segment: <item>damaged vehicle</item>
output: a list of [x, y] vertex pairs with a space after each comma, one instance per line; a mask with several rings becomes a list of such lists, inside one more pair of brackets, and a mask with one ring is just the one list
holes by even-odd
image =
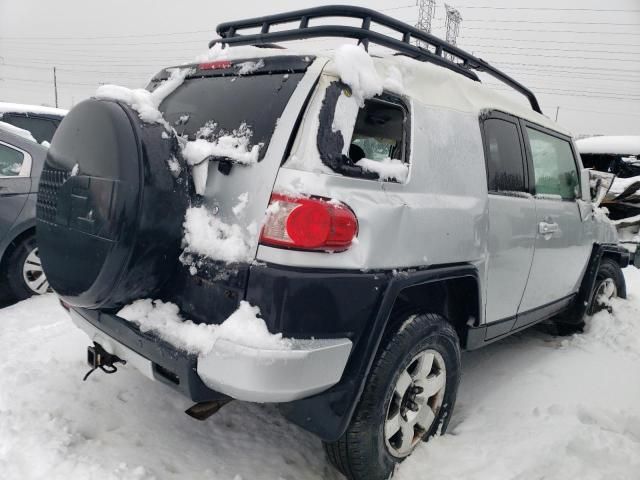
[[[326, 6], [219, 25], [208, 54], [194, 63], [161, 70], [144, 91], [104, 85], [93, 98], [76, 105], [61, 123], [47, 156], [38, 197], [38, 240], [47, 277], [76, 324], [88, 334], [90, 371], [114, 372], [125, 364], [185, 395], [195, 404], [186, 413], [203, 420], [233, 399], [277, 404], [284, 417], [322, 439], [329, 461], [349, 479], [389, 479], [395, 469], [420, 443], [446, 430], [454, 408], [461, 372], [461, 351], [476, 349], [549, 318], [566, 329], [580, 330], [584, 315], [598, 310], [613, 295], [625, 297], [624, 268], [631, 254], [618, 244], [615, 228], [593, 209], [588, 176], [568, 132], [542, 114], [532, 91], [482, 60], [427, 33], [366, 8]], [[320, 37], [344, 37], [360, 41], [323, 54], [297, 53], [280, 47], [282, 42]], [[529, 104], [517, 102], [481, 84], [475, 71], [483, 71], [524, 95]], [[340, 16], [356, 25], [317, 24]], [[368, 46], [386, 48], [380, 55], [369, 56]]]
[[596, 190], [600, 190], [599, 206], [607, 209], [608, 215], [617, 229], [621, 243], [631, 251], [635, 253], [640, 240], [640, 136], [597, 136], [577, 140], [576, 145], [580, 154], [584, 167], [591, 170], [593, 196], [598, 197]]

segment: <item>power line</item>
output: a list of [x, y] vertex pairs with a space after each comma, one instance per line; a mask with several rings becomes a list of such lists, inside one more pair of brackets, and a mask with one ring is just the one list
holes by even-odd
[[[528, 66], [540, 67], [553, 69], [553, 68], [574, 70], [578, 71], [583, 70], [587, 71], [584, 73], [590, 73], [594, 71], [594, 68], [590, 67], [585, 67], [562, 65], [541, 64], [535, 63], [509, 62], [503, 61], [493, 62], [505, 65]], [[611, 68], [607, 67], [606, 70], [608, 72], [619, 72], [631, 74], [639, 74], [640, 70], [634, 70], [615, 68]], [[554, 71], [552, 69], [551, 73]]]
[[566, 8], [544, 7], [516, 7], [490, 6], [463, 6], [462, 9], [481, 9], [504, 10], [526, 10], [549, 11], [579, 11], [602, 12], [623, 12], [627, 13], [640, 12], [640, 9], [604, 9], [582, 8]]
[[[640, 35], [640, 33], [626, 32], [613, 32], [591, 31], [560, 30], [550, 30], [528, 29], [522, 29], [500, 28], [501, 31], [531, 32], [540, 33], [566, 33], [589, 34], [614, 35], [631, 35], [636, 36]], [[486, 30], [486, 27], [465, 27], [465, 29], [472, 30]]]
[[[567, 89], [560, 88], [553, 86], [544, 86], [533, 84], [527, 85], [534, 90], [547, 90], [557, 92], [572, 92], [584, 94], [603, 94], [615, 97], [623, 98], [633, 100], [640, 100], [640, 92], [614, 92], [601, 90], [597, 91], [591, 90]], [[502, 84], [491, 82], [482, 82], [488, 85], [502, 86]]]
[[[573, 56], [569, 57], [565, 55], [548, 55], [533, 53], [527, 53], [526, 56], [529, 57], [557, 58], [566, 59], [590, 60], [613, 61], [619, 61], [629, 63], [640, 63], [640, 56], [638, 60], [608, 57], [589, 57]], [[484, 53], [492, 54], [509, 55], [513, 55], [522, 56], [522, 54], [517, 52], [493, 51], [485, 50], [484, 49]], [[637, 71], [640, 73], [640, 70]]]
[[[598, 110], [584, 109], [569, 107], [562, 105], [560, 105], [561, 108], [566, 110], [582, 112], [596, 113], [616, 115], [623, 115], [640, 116], [640, 113], [619, 112], [607, 111]], [[549, 106], [545, 106], [544, 108], [549, 108]]]
[[584, 42], [580, 40], [572, 40], [568, 41], [556, 40], [532, 39], [495, 37], [489, 37], [467, 36], [463, 33], [460, 38], [474, 40], [488, 40], [505, 41], [509, 42], [513, 41], [538, 43], [571, 44], [589, 45], [608, 46], [617, 46], [640, 47], [640, 44], [619, 43], [597, 42]]
[[603, 25], [626, 26], [640, 26], [640, 24], [636, 23], [601, 22], [587, 22], [565, 21], [536, 20], [510, 19], [495, 19], [472, 19], [466, 20], [472, 22], [501, 23], [517, 23], [540, 24], [559, 24], [582, 25]]
[[[543, 94], [559, 96], [572, 97], [581, 97], [594, 98], [614, 100], [627, 101], [640, 101], [640, 97], [638, 98], [618, 97], [603, 95], [585, 94], [579, 93], [575, 93], [557, 92], [550, 89], [536, 89], [535, 93], [539, 94]], [[487, 83], [486, 85], [491, 86], [491, 88], [502, 91], [513, 92], [513, 90], [509, 88], [502, 88], [500, 85], [502, 84], [491, 84]]]

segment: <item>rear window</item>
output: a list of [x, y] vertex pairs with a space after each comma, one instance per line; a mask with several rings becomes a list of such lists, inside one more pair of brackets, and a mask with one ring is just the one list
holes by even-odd
[[279, 74], [238, 76], [202, 77], [188, 79], [161, 103], [160, 110], [167, 121], [174, 126], [178, 134], [187, 136], [191, 140], [201, 137], [215, 137], [240, 131], [245, 135], [250, 135], [250, 145], [262, 144], [258, 160], [263, 158], [277, 122], [293, 92], [304, 73]]
[[29, 131], [36, 140], [40, 143], [44, 141], [51, 142], [53, 136], [57, 128], [57, 123], [51, 120], [32, 116], [25, 116], [17, 114], [4, 114], [2, 117], [2, 121], [9, 123], [15, 126]]

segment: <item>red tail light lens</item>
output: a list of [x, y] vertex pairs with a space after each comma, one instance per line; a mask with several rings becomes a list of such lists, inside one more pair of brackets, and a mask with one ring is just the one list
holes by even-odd
[[351, 244], [358, 232], [358, 224], [356, 216], [346, 205], [339, 202], [315, 198], [296, 198], [280, 194], [272, 194], [267, 217], [262, 229], [260, 242], [265, 245], [317, 251], [339, 251], [346, 250]]
[[230, 61], [224, 60], [220, 60], [218, 61], [214, 61], [202, 63], [199, 64], [198, 67], [199, 70], [206, 70], [225, 69], [230, 68], [232, 64]]

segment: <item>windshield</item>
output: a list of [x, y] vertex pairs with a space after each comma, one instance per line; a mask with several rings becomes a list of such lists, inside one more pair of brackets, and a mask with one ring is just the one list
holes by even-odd
[[304, 73], [279, 74], [262, 75], [203, 77], [188, 79], [161, 103], [159, 108], [168, 122], [173, 125], [179, 135], [185, 135], [191, 140], [198, 138], [211, 138], [234, 133], [248, 137], [250, 145], [261, 145], [259, 159], [263, 158], [277, 122], [294, 90]]

